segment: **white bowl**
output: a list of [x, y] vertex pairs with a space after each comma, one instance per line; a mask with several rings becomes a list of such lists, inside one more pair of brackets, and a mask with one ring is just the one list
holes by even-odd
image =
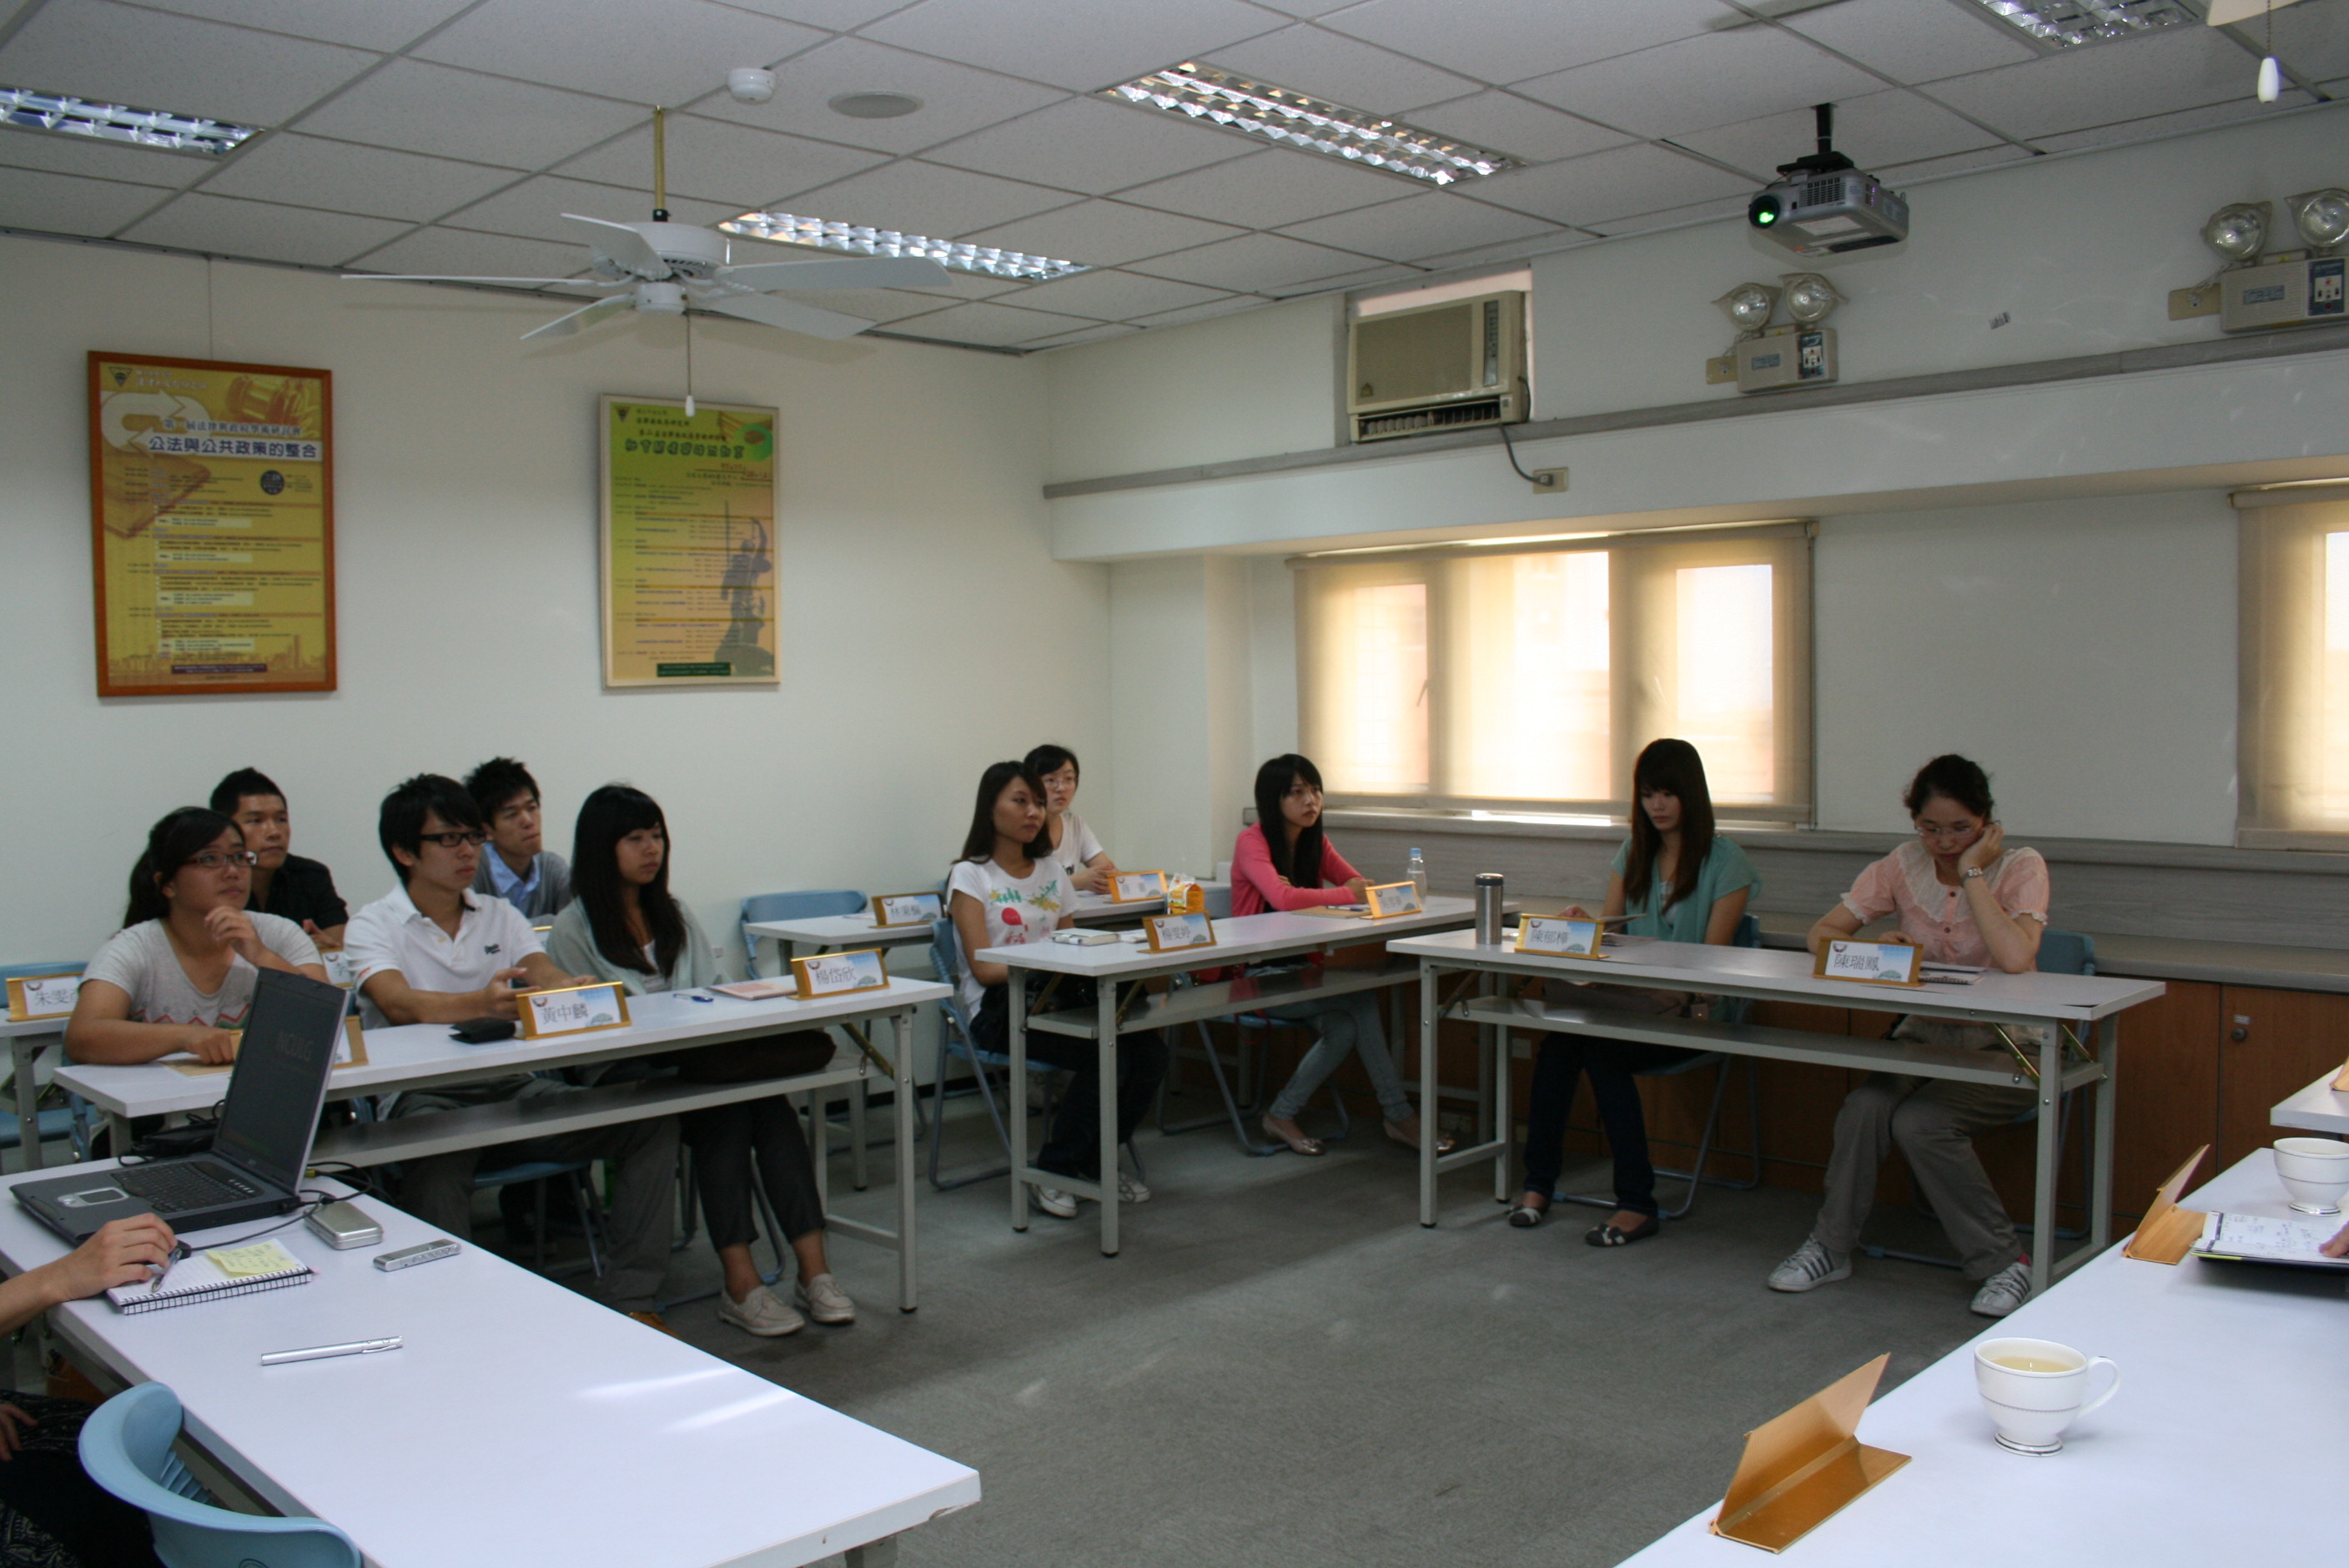
[[2349, 1191], [2349, 1143], [2329, 1139], [2294, 1137], [2279, 1140], [2273, 1146], [2276, 1172], [2292, 1201], [2291, 1207], [2299, 1212], [2324, 1216], [2340, 1212], [2340, 1201]]

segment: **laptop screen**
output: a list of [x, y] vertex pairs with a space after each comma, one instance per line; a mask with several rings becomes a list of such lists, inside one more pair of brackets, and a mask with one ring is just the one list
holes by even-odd
[[290, 1191], [297, 1186], [311, 1147], [348, 998], [342, 989], [295, 975], [266, 970], [258, 975], [213, 1151]]

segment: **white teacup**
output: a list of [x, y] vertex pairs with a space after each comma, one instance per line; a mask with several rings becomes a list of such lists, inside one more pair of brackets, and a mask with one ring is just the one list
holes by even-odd
[[[1996, 1427], [1997, 1442], [2013, 1451], [2042, 1457], [2062, 1449], [2061, 1434], [2079, 1417], [2095, 1409], [2110, 1398], [2121, 1382], [2117, 1366], [2107, 1357], [2094, 1357], [2055, 1342], [2026, 1338], [2001, 1338], [1979, 1345], [1974, 1360], [1979, 1392]], [[2093, 1399], [2087, 1398], [2093, 1367], [2100, 1365], [2112, 1370], [2111, 1383]]]
[[2340, 1201], [2349, 1191], [2349, 1144], [2331, 1139], [2290, 1136], [2273, 1144], [2275, 1171], [2292, 1200], [2290, 1207], [2298, 1212], [2320, 1216], [2340, 1213]]

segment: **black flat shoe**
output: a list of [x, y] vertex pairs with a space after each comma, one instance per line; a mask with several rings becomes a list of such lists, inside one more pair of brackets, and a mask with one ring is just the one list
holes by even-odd
[[1506, 1222], [1514, 1228], [1532, 1228], [1540, 1224], [1547, 1210], [1519, 1202], [1509, 1210]]
[[1594, 1247], [1618, 1247], [1657, 1235], [1661, 1228], [1660, 1218], [1651, 1214], [1640, 1225], [1629, 1231], [1620, 1230], [1610, 1222], [1602, 1223], [1588, 1232], [1583, 1238], [1586, 1243]]

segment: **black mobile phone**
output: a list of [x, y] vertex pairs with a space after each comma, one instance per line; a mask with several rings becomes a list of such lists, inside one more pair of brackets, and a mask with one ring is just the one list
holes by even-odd
[[469, 1044], [491, 1043], [512, 1037], [519, 1031], [515, 1020], [490, 1017], [471, 1019], [450, 1027], [450, 1032], [455, 1038]]

